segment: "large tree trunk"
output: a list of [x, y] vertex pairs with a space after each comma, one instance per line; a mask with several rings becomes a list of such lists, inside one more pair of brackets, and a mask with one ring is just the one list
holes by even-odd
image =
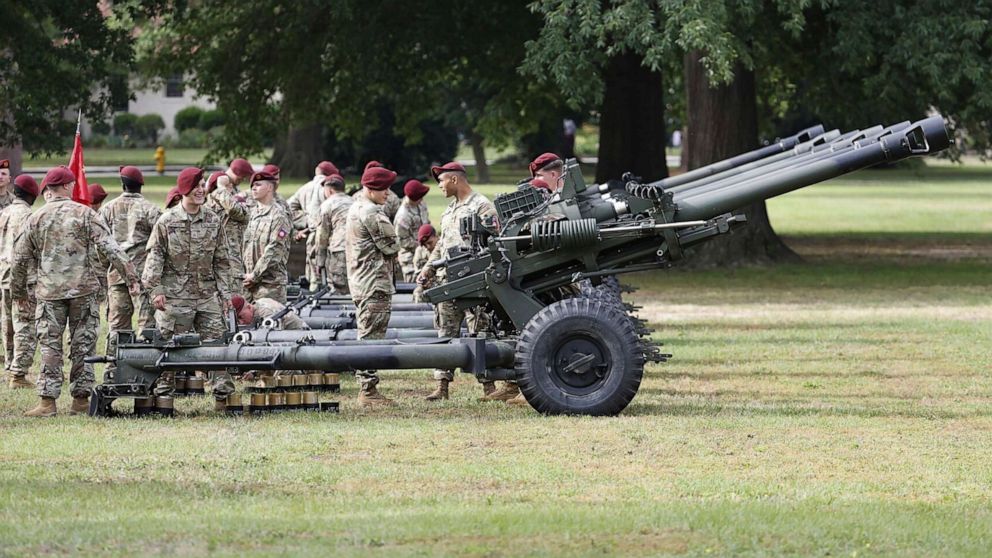
[[[687, 100], [687, 128], [682, 155], [683, 165], [690, 170], [757, 148], [757, 109], [754, 73], [738, 65], [735, 69], [735, 80], [727, 85], [711, 87], [700, 59], [702, 53], [694, 51], [686, 55], [684, 64]], [[797, 260], [798, 256], [782, 242], [771, 226], [764, 201], [758, 202], [734, 212], [747, 214], [747, 224], [739, 227], [731, 234], [718, 237], [693, 249], [687, 258], [689, 264], [695, 267], [754, 264]]]
[[491, 182], [491, 178], [484, 148], [484, 137], [473, 131], [468, 134], [467, 137], [471, 146], [476, 165], [476, 175], [475, 182], [482, 184], [487, 184]]
[[284, 136], [276, 140], [273, 151], [272, 162], [280, 167], [281, 175], [285, 177], [312, 177], [314, 168], [322, 159], [322, 127], [318, 124], [307, 124], [300, 126], [294, 126], [289, 129]]
[[596, 181], [602, 183], [612, 179], [619, 179], [623, 173], [629, 171], [647, 181], [659, 180], [668, 176], [665, 151], [666, 141], [662, 80], [662, 75], [642, 65], [643, 58], [637, 54], [626, 52], [610, 59], [604, 72], [605, 93], [601, 111], [600, 132]]

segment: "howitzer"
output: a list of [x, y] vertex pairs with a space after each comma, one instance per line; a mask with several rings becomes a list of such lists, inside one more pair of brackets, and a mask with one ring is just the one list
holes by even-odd
[[[492, 337], [450, 340], [409, 340], [260, 347], [248, 342], [217, 346], [153, 346], [123, 342], [118, 345], [116, 380], [141, 374], [139, 385], [166, 368], [192, 370], [216, 366], [249, 369], [319, 369], [460, 367], [483, 378], [516, 378], [529, 404], [541, 413], [612, 415], [624, 410], [638, 391], [646, 361], [665, 359], [645, 336], [647, 331], [615, 298], [576, 295], [572, 285], [588, 280], [598, 282], [618, 274], [665, 268], [684, 258], [685, 249], [727, 233], [747, 218], [732, 212], [753, 203], [873, 165], [941, 151], [950, 144], [941, 116], [918, 121], [845, 133], [814, 128], [762, 148], [677, 177], [646, 184], [629, 175], [618, 185], [586, 186], [575, 160], [566, 161], [563, 188], [549, 197], [528, 184], [495, 199], [498, 228], [475, 217], [461, 223], [468, 248], [454, 249], [436, 266], [445, 268], [446, 282], [424, 293], [431, 303], [450, 302], [464, 309], [483, 305], [493, 316]], [[106, 397], [132, 389], [123, 384], [107, 387]]]
[[271, 316], [262, 320], [262, 326], [269, 328], [275, 328], [280, 326], [282, 318], [291, 313], [295, 313], [299, 314], [302, 309], [307, 306], [313, 306], [321, 297], [330, 292], [331, 288], [325, 285], [321, 287], [316, 291], [305, 296], [302, 296]]

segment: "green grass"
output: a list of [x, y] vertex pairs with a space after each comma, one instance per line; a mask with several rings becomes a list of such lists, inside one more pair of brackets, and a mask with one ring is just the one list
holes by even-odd
[[[146, 165], [155, 165], [154, 155], [156, 148], [86, 148], [84, 143], [84, 161], [89, 166]], [[207, 153], [207, 149], [197, 148], [166, 148], [166, 165], [190, 165], [199, 164]], [[63, 164], [68, 164], [69, 153], [59, 156], [41, 156], [34, 158], [25, 157], [23, 165], [44, 167]], [[224, 163], [215, 160], [215, 165]], [[267, 160], [263, 157], [257, 159], [262, 161]]]
[[[420, 400], [432, 387], [428, 372], [384, 373], [383, 390], [400, 401], [396, 409], [363, 411], [354, 406], [355, 383], [344, 378], [341, 415], [286, 415], [247, 420], [211, 416], [205, 399], [181, 399], [177, 420], [95, 420], [77, 416], [32, 421], [19, 417], [35, 396], [0, 388], [0, 555], [259, 555], [294, 554], [515, 556], [519, 555], [986, 556], [992, 541], [992, 353], [992, 234], [992, 171], [984, 167], [938, 167], [915, 171], [869, 171], [785, 196], [769, 203], [773, 223], [805, 260], [805, 264], [723, 270], [640, 273], [626, 280], [640, 289], [630, 296], [675, 357], [670, 363], [649, 366], [639, 394], [621, 418], [540, 417], [528, 409], [478, 403], [476, 383], [459, 376], [451, 401], [435, 407]], [[428, 197], [433, 216], [439, 216], [443, 201], [434, 191]]]

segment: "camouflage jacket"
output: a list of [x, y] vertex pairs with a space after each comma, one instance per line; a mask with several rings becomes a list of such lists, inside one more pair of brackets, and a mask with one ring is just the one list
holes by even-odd
[[316, 177], [302, 186], [286, 201], [289, 208], [289, 216], [295, 229], [300, 230], [308, 229], [308, 221], [309, 207], [311, 200], [314, 196], [316, 191], [322, 190], [321, 184]]
[[[463, 239], [460, 230], [460, 223], [462, 218], [475, 214], [484, 217], [494, 216], [496, 212], [494, 206], [484, 195], [474, 191], [463, 201], [459, 202], [457, 198], [450, 202], [441, 217], [438, 241], [428, 260], [433, 261], [446, 258], [450, 249], [458, 246], [469, 247]], [[445, 274], [443, 267], [437, 270], [439, 279], [443, 279]], [[429, 270], [428, 273], [433, 273], [433, 268], [425, 265], [421, 270]]]
[[401, 248], [399, 256], [401, 263], [407, 264], [412, 263], [418, 245], [417, 234], [421, 225], [430, 223], [427, 206], [425, 202], [414, 205], [404, 198], [394, 220], [394, 224]]
[[[390, 189], [389, 189], [385, 203], [383, 205], [383, 210], [388, 219], [393, 222], [402, 202], [400, 198]], [[363, 196], [363, 188], [358, 188], [360, 189], [351, 196], [356, 200], [361, 196]]]
[[289, 256], [289, 244], [292, 227], [286, 214], [274, 201], [270, 206], [258, 204], [253, 211], [249, 222], [245, 230], [242, 248], [242, 257], [245, 273], [252, 273], [256, 284], [276, 284], [283, 285], [287, 283], [287, 264]]
[[333, 195], [325, 200], [321, 206], [321, 218], [320, 225], [317, 230], [317, 267], [324, 267], [328, 253], [345, 251], [347, 222], [348, 214], [351, 207], [355, 202], [353, 198], [343, 193]]
[[13, 183], [12, 183], [0, 193], [0, 210], [10, 206], [14, 201], [16, 199], [10, 191], [13, 187]]
[[365, 299], [377, 291], [391, 295], [395, 292], [394, 281], [394, 260], [399, 248], [394, 228], [380, 205], [376, 204], [363, 194], [355, 196], [355, 200], [348, 212], [346, 234], [346, 255], [349, 287], [353, 300], [357, 302]]
[[168, 298], [193, 300], [214, 297], [219, 293], [223, 300], [229, 300], [231, 291], [228, 281], [232, 275], [227, 239], [219, 215], [203, 206], [196, 214], [189, 215], [181, 204], [167, 210], [156, 223], [147, 245], [147, 255], [142, 280], [152, 297], [164, 295]]
[[[240, 268], [241, 250], [244, 230], [249, 220], [254, 201], [238, 192], [234, 186], [224, 187], [218, 184], [217, 188], [209, 194], [207, 207], [217, 214], [221, 218], [221, 222], [228, 244], [229, 252], [236, 268]], [[221, 176], [218, 180], [218, 183], [226, 177]]]
[[[154, 225], [162, 214], [161, 210], [138, 193], [130, 193], [126, 192], [102, 207], [99, 213], [109, 226], [112, 234], [120, 246], [129, 256], [139, 275], [143, 272], [146, 253], [146, 246]], [[125, 283], [124, 278], [112, 268], [108, 272], [108, 285], [120, 285]]]
[[[285, 308], [285, 306], [277, 301], [270, 298], [260, 298], [253, 303], [255, 311], [255, 318], [258, 325], [265, 319], [273, 316]], [[311, 328], [295, 313], [291, 311], [281, 318], [281, 330], [307, 330]]]
[[138, 277], [134, 267], [125, 253], [113, 238], [104, 220], [90, 208], [66, 198], [54, 198], [29, 217], [15, 243], [11, 273], [11, 293], [14, 300], [27, 298], [28, 276], [31, 270], [37, 269], [36, 297], [41, 300], [57, 300], [81, 297], [98, 292], [101, 288], [101, 280], [105, 275], [106, 267], [95, 267], [92, 262], [103, 257], [130, 282], [138, 281]]
[[418, 245], [413, 258], [413, 264], [416, 270], [422, 270], [430, 261], [430, 253], [425, 246]]
[[[15, 240], [20, 234], [27, 220], [32, 215], [32, 208], [28, 203], [20, 199], [15, 198], [12, 204], [0, 211], [0, 288], [9, 289], [11, 282], [11, 267]], [[36, 269], [28, 270], [27, 283], [33, 286], [36, 282]]]

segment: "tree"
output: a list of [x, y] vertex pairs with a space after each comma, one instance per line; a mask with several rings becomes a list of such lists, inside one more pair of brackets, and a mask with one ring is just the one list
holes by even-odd
[[[86, 115], [104, 121], [110, 112], [111, 90], [128, 70], [132, 60], [132, 40], [129, 29], [97, 2], [66, 2], [55, 0], [14, 0], [4, 3], [3, 15], [4, 29], [0, 37], [0, 141], [4, 146], [23, 144], [32, 153], [49, 153], [62, 151], [65, 140], [73, 135], [75, 121], [66, 121], [64, 115], [80, 107]], [[137, 7], [132, 3], [121, 3], [116, 9], [118, 14], [128, 17]]]

